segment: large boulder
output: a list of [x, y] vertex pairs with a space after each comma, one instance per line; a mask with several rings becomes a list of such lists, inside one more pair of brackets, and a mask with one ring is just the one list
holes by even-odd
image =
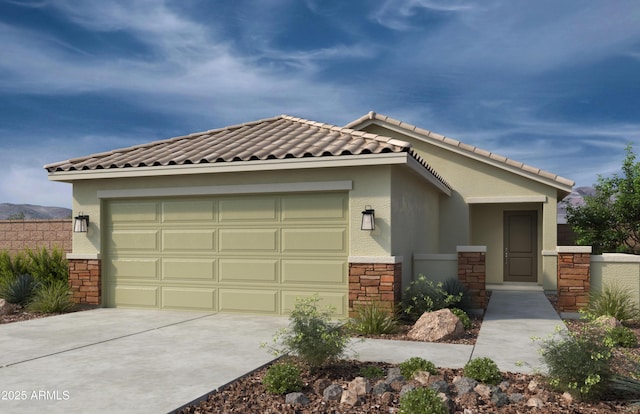
[[464, 327], [459, 318], [448, 309], [431, 312], [426, 312], [421, 316], [408, 333], [408, 337], [415, 340], [430, 342], [442, 340], [447, 340], [459, 338], [464, 334]]
[[4, 299], [0, 299], [0, 316], [9, 315], [14, 314], [18, 307], [19, 306], [8, 302]]

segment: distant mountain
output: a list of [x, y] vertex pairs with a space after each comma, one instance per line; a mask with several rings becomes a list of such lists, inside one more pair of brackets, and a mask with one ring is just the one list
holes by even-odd
[[60, 207], [52, 207], [23, 204], [0, 203], [0, 220], [6, 220], [11, 218], [30, 219], [55, 219], [70, 218], [72, 215], [72, 210]]
[[572, 193], [565, 197], [563, 201], [558, 204], [558, 208], [557, 221], [560, 224], [567, 224], [566, 215], [566, 203], [575, 206], [581, 204], [585, 196], [593, 196], [595, 193], [595, 189], [592, 187], [578, 187], [573, 189]]

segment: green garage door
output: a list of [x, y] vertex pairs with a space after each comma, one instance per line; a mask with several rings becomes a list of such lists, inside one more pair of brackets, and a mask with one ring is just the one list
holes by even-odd
[[346, 316], [348, 293], [348, 198], [346, 193], [317, 193], [313, 194], [240, 196], [129, 200], [111, 200], [106, 203], [105, 228], [105, 298], [107, 306], [279, 314], [285, 314], [294, 306], [296, 297], [319, 293], [325, 303], [335, 306], [337, 314]]

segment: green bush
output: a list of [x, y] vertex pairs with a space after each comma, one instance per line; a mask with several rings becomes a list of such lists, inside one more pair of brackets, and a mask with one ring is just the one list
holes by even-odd
[[379, 301], [373, 301], [366, 304], [359, 305], [355, 307], [357, 314], [351, 322], [352, 328], [358, 333], [366, 335], [372, 335], [391, 334], [398, 331], [398, 322], [392, 310], [384, 306]]
[[290, 316], [290, 322], [289, 326], [278, 331], [273, 339], [273, 344], [270, 348], [274, 355], [285, 355], [289, 354], [297, 356], [312, 368], [316, 368], [326, 363], [340, 358], [345, 354], [350, 338], [340, 323], [331, 322], [331, 307], [322, 311], [318, 309], [319, 296], [315, 295], [307, 298], [299, 298]]
[[385, 372], [382, 368], [375, 366], [365, 366], [360, 369], [360, 374], [362, 377], [369, 378], [380, 378], [384, 376], [385, 376]]
[[27, 249], [27, 255], [29, 259], [28, 264], [29, 273], [33, 275], [40, 282], [47, 284], [57, 281], [67, 281], [69, 276], [68, 261], [66, 260], [64, 251], [56, 247], [50, 251], [45, 248], [38, 250]]
[[74, 306], [72, 299], [72, 293], [67, 281], [54, 281], [50, 283], [42, 285], [36, 289], [35, 293], [28, 305], [28, 309], [33, 312], [50, 313], [63, 313], [72, 310]]
[[16, 254], [12, 256], [6, 251], [0, 251], [0, 279], [6, 280], [7, 279], [12, 279], [22, 274], [29, 273], [28, 264], [29, 260], [26, 254], [22, 252]]
[[455, 278], [449, 278], [445, 280], [442, 286], [443, 290], [449, 295], [456, 297], [460, 297], [460, 299], [456, 306], [466, 311], [471, 308], [471, 298], [468, 292], [467, 288], [459, 279]]
[[26, 306], [34, 295], [39, 285], [35, 279], [29, 274], [22, 274], [15, 277], [4, 279], [2, 284], [0, 287], [0, 296], [10, 303]]
[[499, 369], [496, 363], [490, 358], [483, 357], [481, 358], [475, 358], [470, 360], [464, 367], [464, 375], [470, 378], [474, 379], [483, 383], [496, 385], [501, 381], [502, 377]]
[[549, 384], [558, 391], [567, 391], [585, 400], [594, 399], [598, 397], [605, 391], [607, 382], [611, 376], [609, 362], [612, 356], [611, 348], [607, 344], [602, 335], [594, 330], [586, 330], [580, 333], [568, 333], [559, 339], [551, 338], [541, 341], [541, 350], [542, 356], [548, 368], [548, 376]]
[[421, 388], [416, 388], [404, 394], [400, 399], [398, 413], [401, 414], [423, 414], [427, 413], [432, 414], [446, 414], [450, 411], [448, 409], [442, 400], [434, 390], [427, 388], [419, 387]]
[[470, 329], [472, 325], [470, 319], [468, 315], [464, 310], [457, 308], [451, 308], [450, 311], [456, 316], [457, 316], [463, 325], [465, 330], [466, 330]]
[[303, 386], [300, 370], [293, 363], [277, 363], [268, 368], [262, 380], [268, 392], [274, 394], [283, 394], [300, 391]]
[[625, 321], [637, 319], [639, 315], [639, 310], [637, 305], [634, 301], [629, 291], [616, 284], [604, 285], [601, 292], [594, 291], [590, 292], [589, 305], [581, 312], [586, 319], [590, 320], [594, 320], [602, 316], [608, 316], [613, 317], [620, 321]]
[[406, 317], [412, 321], [416, 321], [424, 312], [428, 312], [456, 306], [462, 299], [464, 293], [450, 294], [445, 290], [441, 282], [436, 283], [427, 279], [424, 275], [420, 275], [416, 280], [412, 281], [408, 287], [403, 292], [402, 304]]
[[405, 379], [409, 380], [413, 379], [416, 373], [421, 371], [425, 371], [430, 373], [434, 375], [438, 373], [436, 366], [430, 361], [424, 359], [420, 357], [412, 357], [407, 360], [399, 364], [400, 372]]
[[607, 330], [605, 340], [609, 346], [619, 346], [627, 348], [633, 348], [638, 345], [637, 338], [633, 330], [629, 328], [622, 326], [618, 326]]
[[[611, 379], [609, 383], [611, 390], [616, 391], [620, 394], [615, 396], [631, 402], [635, 405], [640, 405], [640, 380], [636, 378], [614, 375]], [[629, 412], [633, 412], [630, 409]]]

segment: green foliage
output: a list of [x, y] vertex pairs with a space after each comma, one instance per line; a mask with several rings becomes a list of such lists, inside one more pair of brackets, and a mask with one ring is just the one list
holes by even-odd
[[[636, 405], [640, 404], [640, 380], [636, 378], [614, 375], [611, 379], [609, 383], [611, 390], [616, 391], [620, 393], [619, 397], [623, 398], [633, 403]], [[628, 412], [632, 412], [631, 410]]]
[[44, 284], [37, 288], [31, 300], [28, 304], [28, 309], [33, 312], [50, 313], [62, 313], [71, 311], [74, 306], [72, 299], [72, 293], [69, 285], [67, 281], [56, 280], [47, 284]]
[[451, 308], [450, 311], [456, 316], [457, 316], [463, 325], [465, 330], [466, 330], [470, 329], [472, 325], [470, 319], [468, 315], [464, 310], [457, 308]]
[[380, 378], [385, 376], [385, 372], [382, 368], [375, 366], [365, 366], [360, 369], [360, 375], [363, 377], [371, 379], [376, 378]]
[[420, 357], [412, 357], [407, 360], [399, 364], [400, 372], [405, 379], [409, 380], [413, 379], [416, 373], [421, 371], [425, 371], [430, 373], [434, 375], [438, 373], [436, 366], [430, 361], [424, 359]]
[[20, 252], [12, 256], [6, 251], [0, 251], [0, 279], [12, 279], [22, 274], [29, 273], [28, 269], [29, 261], [28, 256], [24, 253]]
[[638, 318], [639, 312], [638, 306], [633, 299], [629, 291], [616, 284], [605, 284], [601, 292], [592, 291], [590, 294], [589, 304], [585, 309], [581, 311], [582, 315], [588, 320], [594, 320], [602, 316], [610, 316], [615, 318], [620, 321], [632, 320]]
[[464, 367], [464, 375], [470, 378], [472, 378], [483, 383], [496, 385], [501, 381], [502, 377], [499, 369], [496, 363], [492, 359], [485, 357], [480, 358], [475, 358], [470, 360]]
[[613, 328], [612, 328], [606, 332], [605, 337], [606, 344], [612, 347], [619, 346], [626, 348], [633, 348], [637, 347], [638, 343], [637, 338], [633, 330], [629, 328], [622, 326], [618, 326]]
[[598, 330], [586, 330], [579, 333], [568, 333], [559, 339], [553, 337], [541, 341], [541, 350], [542, 356], [549, 370], [548, 374], [549, 384], [559, 391], [567, 391], [585, 400], [594, 399], [600, 396], [605, 390], [611, 374], [609, 363], [612, 356], [611, 348], [607, 344]]
[[412, 281], [403, 293], [402, 303], [406, 317], [412, 321], [416, 321], [424, 312], [428, 312], [456, 306], [462, 299], [464, 293], [450, 294], [445, 290], [441, 282], [436, 283], [427, 279], [424, 275], [420, 275], [416, 280]]
[[22, 274], [15, 277], [5, 279], [0, 286], [0, 296], [10, 303], [26, 306], [34, 295], [38, 286], [38, 282], [29, 274]]
[[421, 388], [416, 388], [404, 394], [400, 399], [398, 413], [401, 414], [422, 414], [426, 413], [433, 414], [447, 414], [449, 411], [442, 400], [434, 390], [427, 388], [419, 387]]
[[16, 213], [12, 214], [7, 217], [7, 220], [25, 220], [25, 213], [23, 212], [19, 212], [21, 213]]
[[28, 270], [38, 280], [43, 283], [48, 284], [57, 281], [67, 281], [69, 276], [68, 261], [66, 260], [64, 251], [60, 248], [54, 247], [50, 252], [45, 248], [38, 250], [27, 249], [27, 254], [29, 258]]
[[466, 311], [470, 309], [471, 305], [471, 298], [469, 295], [467, 287], [457, 278], [449, 278], [445, 280], [442, 286], [443, 290], [447, 292], [447, 294], [456, 297], [460, 297], [460, 301], [455, 306]]
[[398, 322], [392, 310], [384, 306], [379, 302], [373, 301], [366, 304], [359, 305], [355, 307], [357, 314], [350, 323], [351, 328], [360, 334], [371, 335], [392, 334], [398, 331]]
[[274, 394], [283, 394], [300, 391], [303, 387], [303, 383], [300, 371], [297, 366], [291, 363], [277, 363], [268, 368], [262, 380], [268, 392]]
[[319, 295], [315, 295], [307, 298], [299, 298], [290, 316], [290, 322], [289, 326], [278, 331], [273, 339], [273, 344], [270, 348], [274, 355], [291, 354], [299, 357], [312, 368], [316, 368], [326, 363], [341, 358], [345, 353], [350, 339], [340, 323], [331, 322], [331, 307], [324, 310], [318, 310]]
[[605, 178], [600, 176], [595, 186], [595, 194], [591, 196], [585, 196], [583, 205], [574, 206], [567, 204], [567, 220], [576, 234], [578, 244], [592, 246], [594, 254], [599, 254], [603, 252], [615, 252], [640, 253], [640, 163], [636, 162], [636, 157], [630, 144], [626, 149], [626, 155], [622, 167], [622, 175], [615, 174], [611, 177]]

